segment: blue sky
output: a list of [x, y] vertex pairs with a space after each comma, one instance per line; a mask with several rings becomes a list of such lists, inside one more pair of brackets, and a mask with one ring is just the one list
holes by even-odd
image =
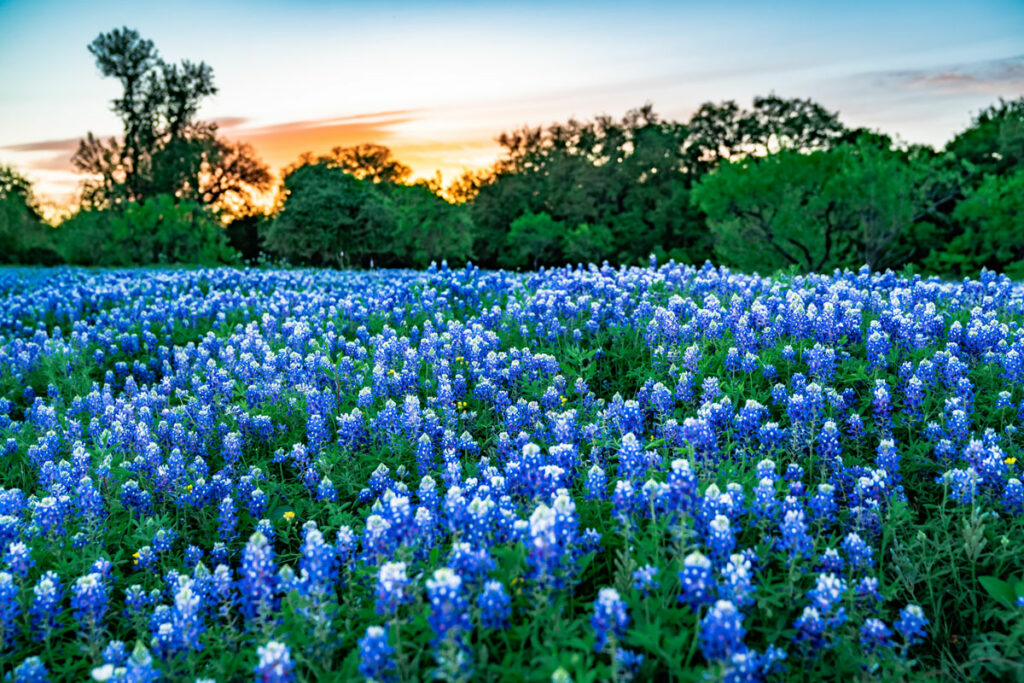
[[109, 135], [119, 131], [108, 105], [118, 86], [100, 77], [85, 47], [99, 32], [127, 24], [154, 41], [165, 58], [204, 60], [213, 66], [220, 93], [205, 103], [200, 115], [221, 121], [224, 134], [252, 141], [275, 168], [306, 150], [324, 151], [337, 144], [371, 141], [387, 144], [421, 176], [440, 168], [448, 179], [464, 168], [487, 165], [496, 155], [495, 135], [512, 127], [607, 113], [617, 116], [649, 99], [663, 116], [684, 119], [705, 100], [734, 99], [748, 106], [752, 96], [773, 91], [785, 97], [810, 97], [839, 112], [845, 123], [882, 129], [909, 141], [941, 145], [969, 122], [972, 113], [999, 98], [1024, 95], [1024, 2], [795, 2], [558, 2], [494, 3], [268, 1], [154, 3], [99, 1], [88, 3], [0, 1], [0, 160], [15, 164], [37, 181], [40, 193], [60, 201], [69, 198], [78, 182], [67, 164], [76, 139], [88, 131]]

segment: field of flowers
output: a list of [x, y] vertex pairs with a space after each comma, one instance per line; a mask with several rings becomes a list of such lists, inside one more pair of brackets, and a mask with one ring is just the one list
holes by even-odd
[[1024, 679], [1024, 521], [1020, 422], [1024, 419], [1024, 288], [991, 273], [961, 284], [864, 272], [774, 279], [653, 262], [650, 267], [562, 269], [522, 275], [440, 267], [425, 271], [207, 270], [5, 270], [0, 274], [0, 670], [12, 681], [461, 680], [789, 680]]

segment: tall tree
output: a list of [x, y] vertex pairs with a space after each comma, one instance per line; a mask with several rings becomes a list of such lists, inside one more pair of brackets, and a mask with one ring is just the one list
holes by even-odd
[[112, 109], [122, 123], [122, 137], [103, 140], [90, 133], [81, 141], [72, 162], [76, 169], [89, 175], [83, 186], [83, 204], [100, 207], [116, 206], [126, 202], [136, 202], [161, 194], [217, 202], [226, 192], [239, 191], [244, 184], [260, 189], [269, 188], [271, 179], [268, 171], [247, 146], [239, 146], [217, 138], [215, 124], [197, 120], [201, 100], [216, 93], [212, 68], [204, 62], [195, 63], [187, 60], [172, 65], [161, 58], [152, 41], [145, 39], [134, 29], [118, 28], [98, 36], [88, 47], [102, 75], [120, 81], [123, 93], [112, 101]]

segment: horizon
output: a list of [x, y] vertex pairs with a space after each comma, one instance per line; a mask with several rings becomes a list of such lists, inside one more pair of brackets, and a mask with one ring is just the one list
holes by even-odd
[[[943, 146], [981, 107], [1024, 93], [1024, 6], [1014, 2], [866, 3], [858, 7], [827, 7], [792, 0], [771, 6], [736, 1], [727, 9], [660, 2], [635, 3], [625, 11], [611, 3], [495, 4], [480, 9], [468, 3], [395, 2], [368, 7], [305, 0], [286, 6], [268, 2], [201, 5], [190, 0], [167, 10], [108, 1], [78, 12], [68, 2], [0, 2], [0, 22], [13, 37], [0, 43], [0, 67], [8, 77], [0, 97], [0, 162], [11, 164], [31, 178], [40, 201], [57, 207], [71, 205], [82, 177], [71, 169], [70, 156], [88, 131], [104, 137], [118, 134], [119, 124], [109, 109], [118, 84], [101, 77], [86, 47], [98, 33], [123, 25], [138, 29], [169, 60], [205, 61], [212, 66], [219, 93], [203, 102], [199, 118], [217, 121], [224, 137], [250, 142], [275, 174], [304, 152], [325, 153], [332, 147], [366, 143], [384, 144], [421, 179], [440, 173], [447, 184], [463, 171], [489, 167], [500, 155], [495, 139], [502, 131], [606, 113], [616, 117], [649, 100], [664, 119], [686, 120], [704, 101], [736, 100], [743, 107], [758, 93], [815, 99], [850, 126], [882, 130], [905, 142]], [[890, 19], [882, 26], [875, 19], [881, 7]], [[205, 23], [193, 23], [201, 7]]]

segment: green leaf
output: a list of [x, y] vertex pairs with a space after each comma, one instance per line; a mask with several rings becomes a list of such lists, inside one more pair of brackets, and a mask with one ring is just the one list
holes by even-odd
[[1002, 580], [992, 576], [981, 576], [979, 581], [988, 593], [1001, 604], [1007, 607], [1014, 607], [1016, 600], [1016, 592], [1010, 584]]

